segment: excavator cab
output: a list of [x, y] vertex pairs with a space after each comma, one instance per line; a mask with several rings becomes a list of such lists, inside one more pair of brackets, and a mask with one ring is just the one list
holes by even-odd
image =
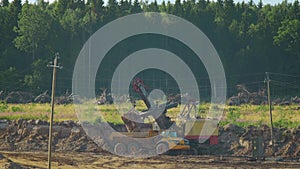
[[161, 132], [161, 135], [164, 137], [170, 137], [177, 138], [178, 136], [177, 137], [177, 132], [175, 131], [165, 131]]

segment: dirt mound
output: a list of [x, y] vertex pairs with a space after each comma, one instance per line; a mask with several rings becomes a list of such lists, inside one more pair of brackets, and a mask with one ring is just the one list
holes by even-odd
[[107, 104], [111, 104], [113, 103], [113, 99], [111, 93], [107, 93], [107, 89], [103, 89], [102, 87], [101, 91], [102, 89], [102, 93], [99, 98], [98, 100], [97, 98], [97, 104], [100, 105]]
[[[265, 155], [268, 156], [272, 154], [272, 149], [270, 137], [270, 128], [266, 126], [257, 127], [251, 126], [244, 128], [231, 124], [221, 127], [220, 126], [219, 144], [215, 145], [209, 145], [204, 144], [197, 147], [200, 154], [215, 155], [222, 155], [226, 154], [233, 155], [252, 155], [253, 138], [261, 137], [265, 151]], [[0, 121], [0, 150], [9, 151], [47, 151], [48, 136], [49, 126], [48, 122], [39, 120], [22, 120], [10, 121], [4, 120]], [[55, 123], [53, 127], [53, 150], [57, 152], [73, 151], [78, 152], [101, 152], [104, 150], [98, 145], [104, 145], [104, 139], [99, 137], [93, 138], [95, 142], [87, 136], [80, 124], [72, 121], [65, 121], [63, 122]], [[292, 129], [274, 129], [275, 147], [275, 154], [285, 157], [293, 157], [300, 156], [300, 127]], [[126, 127], [122, 124], [117, 126], [112, 127], [119, 131], [126, 131]], [[97, 136], [99, 132], [106, 132], [104, 131], [99, 131], [97, 127], [92, 131], [88, 131], [89, 133], [94, 132], [93, 136]], [[88, 124], [92, 126], [94, 124]]]
[[3, 169], [26, 169], [20, 165], [17, 164], [8, 159], [1, 154], [0, 155], [0, 168]]
[[[28, 121], [20, 119], [22, 120], [10, 121], [0, 121], [0, 150], [15, 151], [32, 151], [36, 150], [43, 151], [47, 151], [49, 125], [47, 122], [38, 120], [30, 120]], [[53, 127], [53, 149], [56, 151], [85, 151], [89, 152], [102, 151], [85, 133], [80, 125], [71, 121], [64, 121], [66, 122], [55, 123]]]
[[[0, 100], [2, 100], [6, 102], [7, 103], [21, 104], [26, 103], [50, 103], [51, 99], [50, 94], [52, 94], [47, 91], [46, 91], [38, 95], [37, 96], [32, 93], [28, 92], [17, 91], [13, 91], [7, 94], [2, 91], [0, 91]], [[67, 92], [61, 96], [55, 97], [55, 103], [58, 104], [69, 104], [73, 103], [73, 94], [70, 94]]]
[[42, 93], [36, 97], [35, 96], [34, 102], [37, 103], [50, 103], [51, 99], [51, 98], [47, 90], [43, 93]]
[[[228, 153], [235, 155], [252, 155], [252, 148], [253, 140], [258, 137], [262, 138], [263, 145], [265, 152], [265, 156], [269, 156], [272, 155], [271, 132], [270, 128], [268, 126], [264, 125], [260, 127], [249, 126], [246, 128], [242, 128], [235, 125], [230, 124], [220, 129], [220, 138], [219, 136], [220, 145], [223, 145], [223, 149], [227, 150], [227, 154]], [[275, 128], [273, 132], [274, 136], [274, 143], [275, 155], [286, 157], [291, 157], [300, 156], [300, 127], [293, 129], [284, 129], [286, 128], [279, 129]]]
[[230, 97], [227, 101], [228, 105], [233, 105], [250, 104], [257, 105], [266, 104], [267, 102], [267, 98], [266, 93], [264, 89], [257, 92], [249, 92], [246, 87], [245, 85], [237, 85], [238, 94], [235, 96]]
[[15, 91], [16, 92], [11, 92], [6, 96], [5, 101], [8, 103], [28, 103], [33, 102], [34, 98], [33, 94], [29, 92], [25, 92]]
[[[249, 92], [246, 87], [245, 85], [237, 85], [238, 94], [231, 97], [227, 99], [227, 104], [231, 106], [237, 106], [243, 104], [247, 104], [260, 105], [267, 104], [267, 92], [263, 89], [256, 92]], [[300, 104], [300, 98], [297, 96], [294, 97], [288, 98], [277, 98], [272, 101], [273, 106], [274, 105], [278, 105], [282, 106], [294, 104]]]
[[294, 96], [296, 97], [291, 97], [290, 99], [286, 98], [279, 98], [275, 99], [272, 103], [275, 105], [285, 106], [293, 104], [300, 104], [300, 98], [297, 97], [299, 96]]

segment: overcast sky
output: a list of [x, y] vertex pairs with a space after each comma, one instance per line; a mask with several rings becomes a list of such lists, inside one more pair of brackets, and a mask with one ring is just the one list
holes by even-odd
[[[282, 2], [284, 0], [262, 0], [263, 4], [277, 4]], [[35, 0], [29, 0], [29, 2], [33, 3], [37, 1]], [[244, 0], [233, 0], [236, 2], [241, 2]], [[260, 0], [252, 0], [257, 4], [259, 1]], [[158, 0], [156, 1], [160, 4], [163, 0]], [[47, 1], [52, 2], [56, 0], [44, 0]], [[288, 0], [288, 2], [294, 2], [294, 0]], [[170, 2], [175, 2], [175, 0], [170, 0]], [[104, 2], [106, 2], [109, 0], [104, 0]], [[155, 0], [148, 0], [150, 2]], [[245, 2], [247, 2], [250, 0], [245, 0]], [[169, 0], [165, 0], [166, 2]], [[21, 0], [24, 1], [26, 0]], [[213, 1], [215, 0], [211, 0]]]

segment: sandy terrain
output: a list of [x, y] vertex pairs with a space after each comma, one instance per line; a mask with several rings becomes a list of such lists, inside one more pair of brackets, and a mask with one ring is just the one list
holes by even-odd
[[[60, 168], [64, 169], [75, 168], [84, 168], [88, 169], [97, 168], [105, 168], [110, 169], [114, 168], [127, 169], [159, 169], [161, 168], [166, 169], [183, 168], [181, 169], [207, 168], [224, 169], [255, 168], [300, 168], [300, 163], [299, 159], [295, 160], [284, 161], [249, 161], [248, 158], [227, 157], [213, 156], [172, 156], [164, 155], [148, 158], [141, 159], [127, 158], [117, 156], [106, 153], [77, 153], [72, 152], [68, 153], [53, 153], [53, 160], [52, 164], [53, 168]], [[0, 162], [0, 168], [47, 168], [47, 152], [0, 152], [3, 156]]]
[[[235, 169], [246, 168], [261, 168], [265, 169], [272, 168], [300, 168], [300, 127], [293, 129], [276, 129], [275, 135], [276, 145], [275, 155], [283, 157], [283, 161], [278, 161], [267, 159], [263, 161], [248, 161], [252, 154], [252, 143], [251, 139], [257, 136], [261, 136], [263, 140], [263, 144], [265, 152], [265, 157], [270, 157], [270, 153], [271, 147], [269, 146], [270, 130], [266, 125], [259, 128], [247, 127], [249, 128], [242, 128], [234, 125], [230, 125], [220, 128], [219, 144], [212, 146], [204, 144], [198, 147], [198, 152], [203, 155], [191, 156], [186, 156], [180, 155], [176, 156], [162, 155], [149, 158], [139, 159], [121, 157], [108, 153], [87, 136], [80, 125], [71, 121], [54, 124], [53, 157], [53, 168], [59, 168], [66, 169], [75, 168], [86, 169], [94, 168], [139, 169], [172, 169], [179, 168], [184, 169], [188, 168], [192, 169], [205, 168]], [[17, 121], [0, 121], [0, 169], [47, 168], [47, 160], [48, 126], [47, 122], [38, 120], [34, 121], [19, 120]]]

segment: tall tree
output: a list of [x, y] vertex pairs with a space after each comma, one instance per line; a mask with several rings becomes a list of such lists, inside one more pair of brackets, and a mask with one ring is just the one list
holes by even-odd
[[173, 14], [177, 15], [178, 16], [183, 16], [183, 8], [180, 0], [176, 0], [174, 6], [172, 13]]
[[108, 0], [108, 3], [106, 9], [106, 13], [107, 21], [111, 21], [115, 19], [117, 19], [119, 12], [119, 6], [116, 0]]
[[155, 2], [150, 3], [148, 9], [149, 11], [154, 12], [159, 12], [159, 8], [156, 0], [153, 1]]
[[34, 60], [37, 57], [42, 57], [43, 54], [45, 54], [45, 50], [47, 50], [47, 41], [48, 33], [50, 29], [51, 19], [49, 15], [39, 7], [35, 5], [27, 4], [25, 4], [20, 15], [18, 23], [18, 27], [16, 28], [16, 32], [17, 32], [19, 36], [15, 38], [14, 42], [16, 47], [21, 50], [32, 54]]
[[134, 0], [133, 5], [131, 9], [131, 13], [138, 13], [142, 12], [142, 10], [140, 4], [138, 0]]
[[276, 45], [284, 47], [284, 49], [300, 58], [300, 47], [299, 49], [300, 43], [300, 21], [295, 19], [296, 20], [284, 20], [282, 23], [281, 27], [279, 27], [277, 34], [274, 38], [274, 42]]
[[9, 0], [2, 0], [1, 2], [1, 6], [4, 7], [10, 6], [9, 5]]

